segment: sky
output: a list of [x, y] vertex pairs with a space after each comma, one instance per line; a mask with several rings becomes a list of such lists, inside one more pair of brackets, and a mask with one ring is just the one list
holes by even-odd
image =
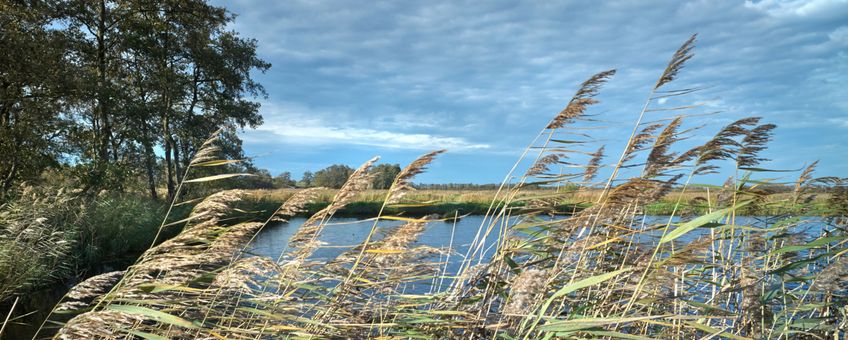
[[[382, 162], [406, 164], [425, 152], [443, 148], [449, 150], [416, 180], [425, 183], [500, 183], [528, 144], [565, 105], [583, 80], [598, 72], [613, 68], [619, 71], [603, 88], [589, 112], [596, 119], [591, 130], [566, 129], [562, 134], [592, 132], [587, 152], [605, 144], [609, 155], [604, 163], [615, 164], [651, 89], [673, 53], [692, 33], [699, 33], [693, 57], [668, 89], [703, 87], [701, 91], [667, 102], [655, 102], [656, 107], [698, 105], [683, 112], [649, 112], [644, 120], [661, 120], [684, 112], [687, 127], [702, 127], [681, 145], [703, 142], [725, 124], [746, 116], [762, 116], [764, 122], [778, 124], [763, 167], [794, 170], [820, 159], [817, 175], [847, 176], [848, 142], [848, 0], [774, 1], [535, 1], [517, 2], [495, 1], [277, 1], [245, 0], [237, 1], [212, 1], [238, 15], [230, 28], [258, 42], [258, 55], [273, 65], [266, 73], [254, 75], [267, 89], [268, 97], [260, 99], [264, 125], [241, 132], [246, 154], [254, 157], [255, 164], [276, 174], [288, 170], [296, 177], [339, 162], [355, 167], [378, 154]], [[702, 180], [721, 183], [728, 170]], [[789, 178], [798, 174], [774, 173]]]

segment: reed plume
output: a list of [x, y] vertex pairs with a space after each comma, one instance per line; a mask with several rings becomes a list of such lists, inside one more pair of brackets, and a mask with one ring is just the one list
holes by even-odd
[[768, 161], [768, 159], [758, 157], [758, 153], [765, 149], [765, 145], [771, 140], [772, 130], [777, 126], [773, 124], [763, 124], [751, 129], [741, 141], [737, 157], [737, 162], [740, 167], [753, 167], [764, 161]]
[[217, 156], [221, 149], [219, 146], [213, 145], [220, 140], [222, 133], [224, 133], [224, 128], [220, 128], [212, 133], [200, 146], [194, 156], [190, 162], [190, 165], [195, 165], [214, 160], [218, 158]]
[[560, 162], [561, 154], [550, 154], [539, 158], [527, 171], [525, 176], [529, 177], [532, 176], [536, 176], [547, 173], [549, 170], [549, 165]]
[[306, 212], [305, 207], [308, 204], [313, 202], [321, 191], [326, 188], [320, 187], [316, 187], [314, 188], [309, 188], [297, 191], [283, 203], [279, 209], [273, 214], [271, 221], [278, 222], [287, 222], [289, 217], [290, 218], [300, 213]]
[[760, 121], [761, 117], [746, 117], [733, 122], [720, 130], [713, 138], [703, 145], [698, 148], [697, 152], [698, 156], [695, 163], [696, 170], [693, 174], [698, 175], [712, 173], [717, 167], [708, 163], [712, 161], [731, 159], [742, 146], [735, 138], [749, 135], [749, 129], [745, 127], [755, 125]]
[[400, 171], [389, 191], [387, 202], [387, 204], [391, 204], [398, 203], [407, 192], [414, 190], [410, 181], [415, 176], [425, 171], [427, 165], [431, 163], [439, 154], [446, 152], [446, 150], [442, 149], [425, 154], [415, 160]]
[[656, 138], [652, 149], [647, 158], [647, 162], [645, 166], [644, 176], [650, 178], [660, 175], [664, 169], [677, 165], [675, 161], [676, 154], [669, 152], [669, 147], [678, 141], [677, 131], [682, 122], [682, 117], [678, 116], [672, 120]]
[[588, 106], [599, 103], [594, 99], [603, 84], [616, 73], [615, 69], [605, 71], [601, 72], [594, 75], [582, 83], [581, 86], [563, 110], [548, 124], [547, 129], [558, 129], [563, 127], [568, 124], [572, 123], [576, 119], [584, 114]]
[[694, 48], [697, 34], [693, 34], [675, 53], [655, 85], [654, 90], [658, 89], [664, 85], [674, 80], [679, 72], [687, 61], [693, 57], [692, 51]]
[[636, 157], [638, 151], [644, 150], [646, 145], [650, 144], [656, 137], [655, 132], [664, 126], [658, 123], [648, 125], [644, 128], [630, 140], [626, 148], [622, 159], [621, 164], [625, 164]]
[[584, 171], [583, 178], [583, 183], [591, 183], [596, 176], [601, 166], [601, 162], [604, 156], [605, 146], [601, 146], [598, 150], [590, 155], [591, 157], [586, 166]]
[[531, 313], [535, 308], [536, 300], [541, 293], [545, 292], [549, 274], [546, 270], [534, 269], [527, 269], [516, 276], [511, 286], [509, 299], [502, 312], [507, 315], [513, 315], [523, 317]]
[[804, 169], [799, 176], [795, 184], [793, 192], [793, 198], [792, 200], [793, 204], [797, 204], [798, 201], [808, 188], [812, 180], [812, 174], [820, 161], [816, 160]]
[[60, 312], [68, 312], [81, 311], [92, 306], [95, 299], [101, 296], [110, 290], [121, 278], [125, 273], [125, 271], [114, 271], [93, 276], [81, 282], [72, 288], [65, 296], [55, 309]]

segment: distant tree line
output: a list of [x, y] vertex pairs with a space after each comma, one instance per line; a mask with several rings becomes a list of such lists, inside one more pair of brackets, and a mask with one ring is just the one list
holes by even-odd
[[448, 183], [444, 184], [416, 184], [415, 188], [419, 189], [436, 190], [497, 190], [500, 186], [500, 184], [492, 184], [494, 183], [486, 184], [460, 183]]
[[[140, 188], [156, 199], [158, 187], [165, 187], [171, 196], [197, 147], [220, 126], [255, 127], [262, 123], [255, 98], [265, 96], [264, 88], [251, 77], [253, 71], [263, 72], [271, 66], [256, 55], [256, 40], [246, 39], [226, 27], [235, 17], [225, 9], [213, 6], [202, 0], [145, 1], [141, 0], [38, 0], [26, 1], [0, 0], [0, 180], [0, 200], [19, 182], [36, 180], [49, 167], [73, 174], [87, 190]], [[243, 158], [240, 140], [233, 134], [224, 137], [220, 152], [231, 158]], [[238, 166], [242, 172], [256, 170], [249, 162]]]
[[[254, 187], [265, 188], [300, 188], [315, 187], [340, 188], [354, 171], [352, 167], [341, 164], [335, 164], [314, 172], [308, 171], [304, 172], [299, 180], [295, 180], [290, 172], [283, 172], [272, 178], [266, 170], [258, 170], [257, 175], [251, 180], [261, 182], [258, 186], [254, 184]], [[397, 175], [402, 170], [398, 164], [378, 164], [371, 169], [374, 176], [372, 183], [372, 188], [377, 189], [388, 189]]]
[[[340, 188], [354, 171], [352, 167], [342, 164], [335, 164], [314, 172], [308, 171], [304, 172], [299, 180], [293, 178], [291, 172], [283, 172], [274, 177], [264, 170], [259, 170], [258, 175], [251, 180], [261, 184], [253, 186], [260, 188], [298, 188], [317, 187]], [[388, 189], [401, 170], [400, 164], [379, 164], [371, 168], [375, 178], [372, 183], [372, 189]], [[430, 190], [497, 190], [501, 184], [445, 183], [447, 184], [415, 184], [414, 188]], [[530, 184], [529, 188], [537, 188], [538, 186]]]

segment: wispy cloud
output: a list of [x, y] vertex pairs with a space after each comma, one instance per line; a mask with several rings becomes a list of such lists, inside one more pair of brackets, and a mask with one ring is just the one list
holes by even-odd
[[[381, 124], [393, 126], [394, 130], [352, 126], [353, 121], [345, 118], [346, 114], [340, 113], [334, 115], [323, 111], [318, 111], [296, 104], [265, 103], [264, 107], [266, 122], [259, 129], [243, 132], [243, 138], [247, 143], [264, 144], [291, 144], [311, 146], [336, 144], [369, 146], [378, 149], [428, 150], [446, 148], [456, 152], [487, 149], [491, 146], [484, 143], [473, 143], [463, 138], [425, 133], [399, 132], [405, 128], [416, 127], [433, 128], [428, 124], [401, 124], [409, 115], [402, 115], [393, 119], [395, 123]], [[334, 116], [341, 118], [333, 120]]]
[[749, 0], [744, 3], [746, 7], [763, 11], [774, 17], [783, 18], [791, 17], [810, 18], [839, 15], [840, 12], [845, 13], [848, 6], [848, 1], [844, 0], [769, 0], [751, 1]]
[[428, 150], [445, 148], [454, 151], [465, 151], [473, 149], [487, 149], [491, 145], [471, 143], [462, 138], [438, 136], [427, 134], [420, 134], [400, 133], [382, 130], [336, 127], [323, 125], [281, 124], [270, 123], [259, 129], [244, 134], [244, 141], [254, 143], [279, 144], [279, 143], [294, 144], [319, 145], [336, 144], [362, 145], [380, 148], [419, 150]]
[[844, 116], [842, 117], [832, 118], [827, 120], [828, 123], [844, 128], [848, 128], [848, 116]]

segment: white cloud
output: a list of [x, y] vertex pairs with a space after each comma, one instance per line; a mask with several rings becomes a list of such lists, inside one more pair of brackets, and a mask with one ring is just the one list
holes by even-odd
[[831, 41], [839, 45], [848, 45], [848, 26], [842, 26], [829, 33], [828, 36]]
[[246, 133], [244, 139], [251, 142], [260, 143], [277, 143], [281, 142], [297, 144], [308, 144], [312, 145], [333, 144], [361, 145], [384, 148], [419, 150], [426, 150], [443, 148], [455, 151], [490, 148], [488, 144], [471, 143], [462, 138], [456, 137], [448, 137], [419, 133], [403, 133], [363, 128], [356, 128], [301, 125], [295, 122], [288, 124], [266, 124], [257, 130], [260, 134]]
[[427, 150], [446, 148], [452, 151], [475, 150], [490, 148], [489, 144], [471, 142], [462, 137], [444, 136], [421, 132], [413, 133], [408, 132], [384, 130], [373, 127], [355, 126], [353, 122], [346, 118], [347, 114], [337, 114], [333, 115], [295, 103], [278, 104], [265, 102], [262, 109], [265, 122], [261, 127], [255, 130], [246, 131], [243, 135], [244, 140], [251, 143], [272, 144], [329, 145], [335, 144], [360, 145], [394, 149]]
[[822, 16], [829, 16], [839, 12], [845, 12], [848, 5], [848, 0], [763, 0], [755, 2], [748, 0], [744, 3], [746, 7], [758, 10], [763, 11], [774, 17], [781, 18], [797, 17], [804, 18], [812, 18]]
[[834, 125], [844, 128], [848, 128], [848, 116], [844, 116], [846, 117], [842, 117], [832, 118], [828, 119], [828, 122]]

